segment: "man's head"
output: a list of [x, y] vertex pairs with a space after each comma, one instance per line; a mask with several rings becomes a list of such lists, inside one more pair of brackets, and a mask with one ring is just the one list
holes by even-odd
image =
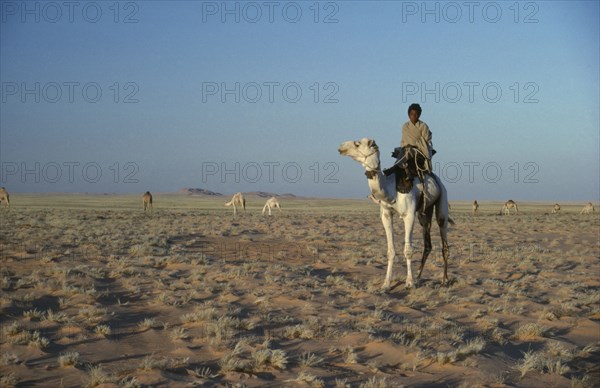
[[422, 110], [419, 104], [414, 103], [409, 106], [408, 110], [408, 114], [410, 121], [414, 124], [418, 121], [421, 115], [422, 111]]

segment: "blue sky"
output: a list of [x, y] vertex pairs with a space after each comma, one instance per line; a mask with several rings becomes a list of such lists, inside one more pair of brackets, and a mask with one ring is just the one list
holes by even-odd
[[447, 186], [451, 200], [600, 200], [599, 2], [595, 1], [477, 2], [346, 1], [330, 2], [223, 2], [181, 1], [65, 2], [0, 1], [0, 79], [2, 84], [0, 150], [2, 185], [15, 192], [172, 192], [184, 187], [200, 187], [224, 193], [255, 190], [329, 197], [363, 197], [369, 194], [361, 166], [337, 153], [340, 142], [371, 136], [381, 145], [383, 166], [393, 163], [389, 153], [398, 145], [408, 105], [416, 101], [424, 108], [422, 118], [433, 131], [435, 168]]

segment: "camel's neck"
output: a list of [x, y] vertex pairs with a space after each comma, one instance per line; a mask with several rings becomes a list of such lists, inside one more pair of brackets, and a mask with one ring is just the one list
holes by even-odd
[[380, 169], [376, 171], [367, 171], [368, 184], [372, 194], [374, 198], [391, 203], [395, 201], [396, 197], [395, 182], [393, 182], [393, 176], [388, 177], [383, 174]]

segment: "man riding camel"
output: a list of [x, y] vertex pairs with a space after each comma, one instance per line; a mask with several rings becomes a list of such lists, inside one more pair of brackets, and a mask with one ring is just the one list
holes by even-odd
[[414, 103], [409, 106], [408, 111], [409, 121], [405, 123], [402, 128], [402, 135], [400, 147], [404, 152], [404, 154], [408, 154], [414, 158], [415, 156], [409, 148], [415, 148], [419, 151], [416, 156], [420, 169], [427, 173], [431, 173], [431, 158], [435, 152], [432, 147], [432, 134], [427, 124], [420, 120], [422, 109], [419, 104]]
[[[409, 106], [408, 111], [409, 121], [405, 123], [402, 128], [402, 135], [400, 147], [395, 148], [392, 156], [397, 158], [397, 162], [390, 168], [383, 171], [386, 176], [398, 172], [399, 169], [404, 169], [410, 178], [418, 177], [421, 183], [424, 182], [426, 174], [432, 174], [432, 169], [431, 158], [436, 152], [432, 147], [432, 134], [427, 124], [420, 120], [422, 109], [419, 104], [414, 103]], [[423, 208], [425, 208], [425, 196], [423, 196]]]

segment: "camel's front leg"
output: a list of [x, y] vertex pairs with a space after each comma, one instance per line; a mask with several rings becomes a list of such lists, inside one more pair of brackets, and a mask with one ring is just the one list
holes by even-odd
[[406, 260], [407, 270], [406, 287], [411, 289], [414, 285], [414, 282], [412, 272], [412, 267], [411, 262], [413, 253], [412, 242], [412, 234], [415, 220], [415, 216], [412, 212], [404, 216], [405, 238], [404, 255]]
[[393, 264], [395, 258], [395, 254], [393, 232], [393, 215], [391, 211], [382, 207], [381, 210], [381, 217], [383, 225], [385, 230], [387, 243], [387, 256], [388, 262], [386, 274], [384, 282], [382, 288], [385, 291], [390, 289], [392, 276]]

